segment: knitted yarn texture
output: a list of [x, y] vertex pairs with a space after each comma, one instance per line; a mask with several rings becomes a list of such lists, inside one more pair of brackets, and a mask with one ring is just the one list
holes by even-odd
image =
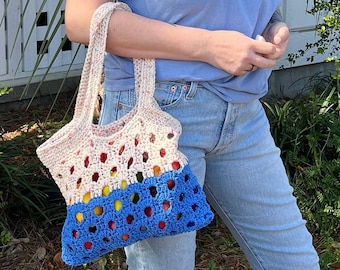
[[67, 215], [62, 234], [62, 258], [68, 265], [79, 265], [90, 262], [102, 255], [119, 247], [123, 247], [147, 238], [178, 234], [199, 229], [209, 224], [213, 216], [203, 191], [196, 178], [192, 173], [186, 158], [178, 149], [178, 140], [181, 133], [181, 126], [178, 121], [160, 109], [153, 97], [155, 86], [155, 61], [151, 59], [134, 59], [135, 73], [135, 85], [137, 96], [137, 104], [133, 110], [122, 118], [108, 125], [100, 126], [93, 124], [93, 114], [100, 81], [104, 57], [107, 32], [110, 16], [115, 9], [130, 10], [125, 4], [108, 2], [100, 6], [93, 15], [90, 32], [90, 42], [84, 66], [73, 119], [37, 149], [38, 157], [49, 170], [65, 199], [67, 207]]

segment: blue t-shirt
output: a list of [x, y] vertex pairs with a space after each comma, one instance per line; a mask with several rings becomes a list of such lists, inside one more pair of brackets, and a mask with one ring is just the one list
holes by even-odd
[[[274, 12], [281, 5], [281, 0], [162, 0], [127, 0], [122, 2], [128, 3], [134, 13], [147, 17], [167, 22], [173, 24], [196, 27], [211, 30], [232, 30], [241, 32], [250, 37], [254, 38], [263, 32]], [[214, 67], [204, 62], [183, 61], [156, 59], [156, 81], [176, 81], [180, 80], [191, 81], [198, 81], [200, 84], [229, 102], [241, 103], [262, 97], [267, 93], [268, 86], [267, 81], [271, 73], [271, 69], [258, 69], [254, 72], [250, 72], [241, 76], [235, 76]], [[105, 76], [104, 89], [107, 91], [114, 91], [134, 89], [134, 76], [132, 59], [117, 56], [108, 54], [105, 58]]]

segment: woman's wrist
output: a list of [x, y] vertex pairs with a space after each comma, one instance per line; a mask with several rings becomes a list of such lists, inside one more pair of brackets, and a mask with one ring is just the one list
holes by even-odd
[[262, 34], [266, 41], [273, 42], [273, 38], [272, 29], [273, 29], [279, 25], [285, 25], [286, 27], [286, 24], [283, 19], [280, 9], [277, 9], [272, 16], [265, 29]]

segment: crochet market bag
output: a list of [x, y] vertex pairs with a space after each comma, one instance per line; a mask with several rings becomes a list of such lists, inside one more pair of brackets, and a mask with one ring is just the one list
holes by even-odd
[[113, 249], [126, 246], [147, 238], [166, 236], [196, 230], [209, 224], [213, 217], [204, 193], [190, 169], [185, 156], [177, 150], [181, 128], [180, 123], [168, 114], [160, 110], [153, 96], [155, 85], [155, 61], [148, 59], [134, 59], [137, 103], [133, 110], [121, 119], [105, 126], [93, 125], [93, 115], [102, 72], [108, 23], [114, 9], [130, 10], [125, 4], [108, 2], [102, 5], [95, 12], [92, 19], [90, 41], [83, 71], [73, 120], [36, 149], [38, 156], [51, 173], [67, 204], [67, 216], [62, 232], [62, 258], [68, 265], [79, 265], [90, 262]]

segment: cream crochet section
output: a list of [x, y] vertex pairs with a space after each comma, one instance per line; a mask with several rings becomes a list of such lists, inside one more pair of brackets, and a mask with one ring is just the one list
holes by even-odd
[[[114, 189], [124, 189], [130, 184], [143, 181], [146, 177], [156, 177], [165, 172], [182, 169], [187, 163], [186, 157], [177, 150], [181, 127], [179, 122], [168, 114], [161, 111], [153, 97], [155, 86], [155, 61], [150, 59], [135, 59], [135, 82], [137, 97], [137, 105], [131, 112], [122, 118], [108, 125], [100, 126], [93, 124], [93, 115], [97, 94], [95, 89], [99, 89], [103, 63], [108, 24], [108, 20], [102, 20], [113, 10], [107, 9], [104, 13], [102, 8], [100, 12], [94, 14], [95, 20], [103, 22], [95, 25], [91, 24], [92, 29], [88, 51], [85, 62], [73, 119], [37, 149], [38, 156], [51, 173], [68, 205], [79, 203], [87, 203], [90, 199], [100, 196], [108, 196]], [[115, 8], [129, 11], [128, 7], [122, 3], [115, 3]]]

